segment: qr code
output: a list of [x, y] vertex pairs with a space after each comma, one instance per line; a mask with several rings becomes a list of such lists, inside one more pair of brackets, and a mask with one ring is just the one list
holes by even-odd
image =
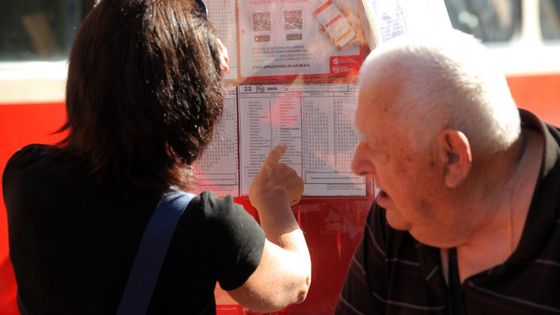
[[303, 27], [303, 11], [301, 10], [284, 10], [283, 12], [284, 24], [284, 30], [295, 30], [293, 29], [301, 30]]
[[252, 26], [253, 32], [271, 31], [271, 12], [269, 11], [253, 11], [252, 14]]

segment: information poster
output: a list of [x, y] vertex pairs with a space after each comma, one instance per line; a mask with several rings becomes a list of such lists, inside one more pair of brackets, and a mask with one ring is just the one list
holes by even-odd
[[224, 45], [228, 50], [230, 70], [225, 73], [225, 80], [237, 80], [238, 73], [237, 58], [237, 32], [235, 0], [210, 0], [204, 2], [208, 8], [208, 18], [209, 20], [215, 28], [218, 36]]
[[239, 87], [239, 100], [241, 195], [247, 195], [250, 184], [271, 148], [280, 143], [287, 144], [288, 150], [281, 161], [295, 169], [304, 181], [304, 196], [366, 196], [366, 178], [352, 174], [351, 165], [354, 149], [357, 144], [357, 135], [353, 126], [354, 114], [357, 104], [357, 86], [352, 84], [324, 84], [316, 85], [308, 84], [299, 86], [293, 85], [243, 85]]
[[363, 50], [357, 39], [357, 29], [361, 27], [352, 23], [356, 5], [356, 0], [283, 0], [238, 0], [239, 64], [240, 78], [280, 78], [298, 75], [343, 75], [358, 71], [363, 59]]
[[379, 44], [409, 31], [416, 31], [446, 28], [452, 28], [451, 23], [443, 0], [395, 0], [391, 1], [379, 0], [361, 0], [365, 2], [365, 11], [371, 11], [369, 17], [372, 27], [377, 27], [378, 37], [376, 41]]
[[225, 75], [230, 85], [244, 84], [229, 88], [225, 99], [224, 112], [211, 143], [202, 156], [193, 166], [197, 179], [197, 191], [210, 190], [221, 196], [229, 194], [235, 196], [246, 196], [252, 180], [260, 168], [267, 154], [276, 144], [283, 143], [289, 147], [283, 159], [304, 179], [304, 196], [366, 196], [366, 179], [351, 172], [351, 162], [357, 139], [353, 124], [357, 101], [357, 85], [345, 83], [328, 83], [286, 84], [293, 81], [291, 76], [308, 75], [318, 79], [304, 82], [332, 82], [331, 78], [346, 82], [354, 80], [364, 57], [356, 18], [357, 0], [211, 0], [207, 2], [209, 18], [229, 53], [231, 71]]
[[201, 157], [193, 166], [197, 179], [197, 186], [198, 192], [206, 190], [211, 190], [219, 196], [224, 196], [228, 194], [235, 196], [239, 194], [238, 161], [238, 131], [237, 108], [237, 90], [234, 86], [228, 89], [224, 99], [224, 109], [222, 117], [215, 131], [213, 139]]

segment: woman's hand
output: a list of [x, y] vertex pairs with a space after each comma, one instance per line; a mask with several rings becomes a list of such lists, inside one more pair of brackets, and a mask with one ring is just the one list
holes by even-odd
[[263, 209], [274, 208], [287, 200], [290, 205], [298, 203], [302, 197], [304, 184], [302, 178], [298, 176], [294, 170], [285, 164], [280, 162], [281, 158], [286, 150], [286, 145], [278, 145], [271, 150], [263, 164], [259, 172], [253, 180], [249, 192], [249, 198], [252, 205], [258, 209]]
[[229, 292], [234, 299], [246, 307], [261, 312], [271, 312], [293, 303], [300, 303], [305, 300], [311, 281], [311, 262], [309, 253], [303, 233], [289, 206], [300, 201], [303, 191], [303, 181], [292, 168], [279, 161], [286, 150], [286, 145], [279, 145], [272, 149], [251, 185], [249, 196], [252, 205], [258, 209], [261, 225], [267, 237], [260, 262], [257, 268], [242, 286]]
[[217, 38], [217, 41], [220, 58], [220, 65], [223, 71], [224, 72], [228, 72], [230, 68], [228, 63], [229, 61], [229, 57], [227, 48], [225, 46], [219, 38]]

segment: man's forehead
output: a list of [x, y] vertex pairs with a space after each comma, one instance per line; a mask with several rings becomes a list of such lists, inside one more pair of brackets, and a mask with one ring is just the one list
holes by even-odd
[[375, 117], [368, 113], [368, 106], [359, 106], [356, 112], [355, 123], [355, 127], [359, 137], [359, 141], [364, 142], [371, 142], [375, 141], [375, 131], [374, 133], [375, 124], [377, 124]]
[[383, 102], [379, 97], [377, 93], [371, 89], [361, 89], [359, 94], [358, 103], [355, 120], [356, 120], [356, 126], [358, 129], [362, 129], [366, 127], [365, 125], [384, 117], [380, 117], [387, 113], [382, 111], [379, 107], [388, 106], [387, 102]]
[[382, 107], [381, 109], [386, 112], [390, 109], [392, 103], [393, 103], [398, 99], [402, 92], [403, 87], [399, 80], [392, 78], [383, 78], [379, 77], [377, 78], [370, 78], [367, 80], [360, 83], [359, 94], [359, 103], [366, 105], [369, 107], [374, 108]]
[[372, 123], [368, 116], [368, 112], [369, 106], [366, 105], [361, 102], [359, 102], [355, 115], [355, 126], [358, 131], [359, 132], [364, 133], [368, 123]]
[[360, 137], [360, 141], [372, 144], [383, 142], [386, 137], [394, 133], [399, 130], [404, 126], [398, 127], [400, 119], [399, 120], [398, 115], [391, 106], [390, 99], [377, 98], [376, 94], [370, 93], [365, 93], [360, 96], [355, 118], [355, 127]]

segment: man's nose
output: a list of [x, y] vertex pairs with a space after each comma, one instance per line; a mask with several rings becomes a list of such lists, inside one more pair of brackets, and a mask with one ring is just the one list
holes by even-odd
[[369, 149], [366, 143], [362, 142], [359, 142], [356, 148], [352, 162], [351, 168], [354, 174], [361, 175], [374, 175], [375, 169], [374, 165], [370, 159], [368, 152]]

